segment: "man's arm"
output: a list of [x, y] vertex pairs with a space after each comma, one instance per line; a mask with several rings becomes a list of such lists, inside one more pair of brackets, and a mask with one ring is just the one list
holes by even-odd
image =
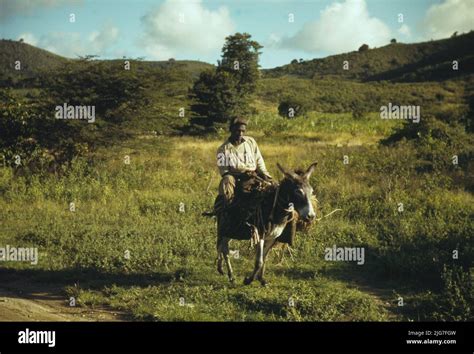
[[230, 172], [230, 167], [226, 157], [225, 150], [224, 146], [222, 146], [218, 148], [217, 153], [217, 164], [220, 175], [223, 176], [228, 173]]

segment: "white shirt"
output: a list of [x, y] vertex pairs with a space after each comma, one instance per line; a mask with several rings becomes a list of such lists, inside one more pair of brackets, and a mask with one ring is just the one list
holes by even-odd
[[241, 144], [234, 146], [228, 139], [217, 149], [217, 163], [219, 171], [222, 176], [227, 173], [243, 173], [249, 171], [255, 171], [262, 174], [269, 175], [265, 165], [264, 161], [257, 144], [254, 138], [247, 136], [243, 136]]

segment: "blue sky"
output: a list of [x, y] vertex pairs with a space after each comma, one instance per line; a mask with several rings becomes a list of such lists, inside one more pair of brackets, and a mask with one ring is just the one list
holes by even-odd
[[[455, 31], [462, 33], [474, 29], [474, 0], [236, 0], [76, 0], [0, 0], [0, 38], [22, 39], [26, 42], [67, 57], [91, 54], [98, 55], [102, 58], [143, 57], [148, 60], [185, 59], [200, 60], [215, 64], [219, 58], [226, 36], [238, 32], [247, 32], [263, 46], [260, 64], [264, 69], [285, 64], [296, 58], [311, 59], [356, 50], [363, 42], [374, 48], [385, 45], [393, 38], [408, 43], [448, 37]], [[75, 17], [75, 22], [70, 22], [72, 13]]]

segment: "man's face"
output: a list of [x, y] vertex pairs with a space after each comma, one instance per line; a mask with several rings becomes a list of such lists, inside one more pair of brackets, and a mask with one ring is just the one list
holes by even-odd
[[246, 130], [246, 125], [242, 124], [236, 124], [238, 125], [234, 125], [231, 129], [231, 140], [239, 144], [242, 142], [242, 138]]

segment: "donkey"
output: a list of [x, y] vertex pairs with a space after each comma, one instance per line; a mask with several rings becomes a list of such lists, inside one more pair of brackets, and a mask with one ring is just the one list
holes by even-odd
[[[245, 278], [244, 284], [249, 285], [253, 280], [258, 279], [262, 286], [267, 285], [264, 277], [266, 257], [271, 249], [279, 240], [285, 229], [292, 226], [291, 223], [297, 219], [309, 223], [315, 218], [315, 213], [311, 200], [313, 189], [309, 183], [309, 180], [318, 162], [313, 162], [306, 171], [299, 171], [295, 172], [286, 170], [277, 162], [277, 166], [284, 176], [284, 177], [277, 186], [260, 201], [258, 206], [260, 213], [260, 222], [256, 225], [249, 225], [253, 230], [253, 239], [257, 246], [255, 266], [251, 275]], [[228, 237], [220, 235], [218, 231], [217, 250], [218, 254], [217, 263], [217, 269], [220, 274], [224, 274], [223, 265], [224, 260], [227, 268], [227, 274], [230, 281], [234, 283], [234, 277], [229, 255], [229, 243], [230, 239], [241, 239], [238, 235]], [[218, 213], [217, 218], [218, 225], [222, 216], [223, 215]]]

